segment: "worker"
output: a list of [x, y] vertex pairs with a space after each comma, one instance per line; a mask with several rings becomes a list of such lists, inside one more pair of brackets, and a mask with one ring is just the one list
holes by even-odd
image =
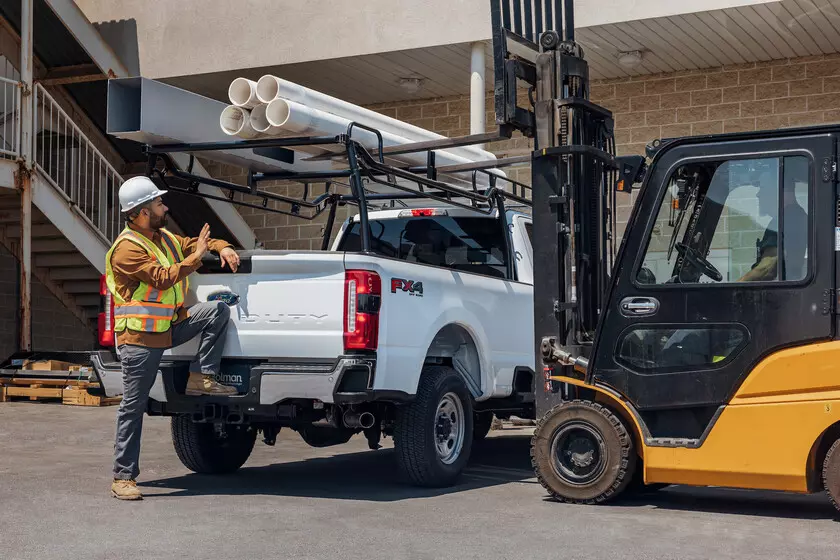
[[235, 273], [241, 261], [230, 244], [222, 240], [211, 239], [209, 225], [205, 223], [198, 237], [188, 238], [176, 235], [165, 229], [168, 209], [160, 197], [165, 194], [149, 178], [141, 176], [125, 180], [119, 191], [119, 201], [127, 225], [106, 255], [106, 282], [115, 302], [114, 309], [116, 344], [121, 364], [124, 391], [117, 418], [112, 496], [124, 500], [138, 500], [143, 498], [137, 486], [142, 423], [151, 388], [156, 378], [160, 361], [165, 350], [185, 343], [199, 335], [198, 355], [190, 365], [186, 395], [232, 395], [237, 393], [235, 388], [217, 382], [230, 310], [223, 302], [202, 302], [185, 309], [184, 298], [188, 289], [188, 276], [201, 266], [202, 258], [208, 250], [218, 253], [223, 268], [226, 264]]
[[[795, 192], [796, 184], [808, 186], [808, 168], [806, 158], [785, 158], [785, 180], [782, 190], [784, 213], [783, 245], [784, 249], [784, 271], [782, 280], [801, 280], [805, 278], [807, 267], [806, 257], [807, 249], [807, 214], [797, 201]], [[756, 260], [750, 271], [741, 277], [738, 281], [772, 281], [778, 279], [778, 243], [779, 229], [778, 180], [760, 184], [757, 195], [759, 215], [772, 217], [761, 239], [756, 239]]]

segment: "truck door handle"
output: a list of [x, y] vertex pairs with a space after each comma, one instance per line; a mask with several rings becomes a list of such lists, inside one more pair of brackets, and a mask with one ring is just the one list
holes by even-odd
[[653, 315], [659, 310], [659, 302], [655, 298], [643, 297], [627, 297], [622, 300], [620, 304], [620, 309], [623, 316], [646, 316]]

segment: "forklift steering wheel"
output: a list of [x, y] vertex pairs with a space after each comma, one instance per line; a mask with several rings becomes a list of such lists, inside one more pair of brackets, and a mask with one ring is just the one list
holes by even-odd
[[716, 282], [720, 282], [723, 277], [716, 267], [707, 260], [695, 249], [679, 242], [674, 245], [680, 255], [684, 257], [691, 265]]

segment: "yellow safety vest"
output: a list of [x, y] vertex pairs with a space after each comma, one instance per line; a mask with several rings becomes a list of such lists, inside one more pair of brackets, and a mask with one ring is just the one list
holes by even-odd
[[181, 247], [174, 235], [164, 229], [160, 230], [165, 251], [161, 251], [153, 242], [141, 234], [126, 227], [116, 240], [106, 255], [106, 283], [114, 299], [115, 332], [122, 332], [126, 330], [160, 333], [169, 330], [177, 308], [183, 305], [185, 295], [189, 287], [189, 282], [187, 277], [167, 290], [158, 290], [142, 281], [133, 293], [130, 301], [125, 301], [117, 291], [111, 264], [111, 257], [118, 244], [123, 241], [131, 241], [143, 248], [149, 255], [154, 257], [162, 266], [168, 267], [185, 259]]

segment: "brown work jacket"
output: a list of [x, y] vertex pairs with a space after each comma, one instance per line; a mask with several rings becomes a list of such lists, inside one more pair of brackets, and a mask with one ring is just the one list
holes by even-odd
[[[201, 261], [194, 252], [198, 237], [183, 237], [173, 234], [180, 244], [184, 255], [184, 260], [169, 267], [162, 266], [155, 257], [150, 255], [134, 242], [120, 242], [112, 254], [111, 261], [117, 293], [126, 301], [130, 301], [134, 292], [142, 281], [159, 290], [167, 290], [201, 266]], [[172, 344], [171, 330], [160, 333], [139, 332], [127, 329], [121, 333], [117, 333], [117, 345], [127, 344], [155, 348], [169, 348]], [[149, 239], [166, 255], [160, 232], [142, 228], [129, 223], [128, 227]], [[217, 239], [211, 239], [208, 245], [209, 250], [218, 253], [226, 247], [233, 247], [229, 242]], [[175, 310], [176, 316], [172, 324], [176, 324], [188, 317], [188, 310], [182, 306]]]

